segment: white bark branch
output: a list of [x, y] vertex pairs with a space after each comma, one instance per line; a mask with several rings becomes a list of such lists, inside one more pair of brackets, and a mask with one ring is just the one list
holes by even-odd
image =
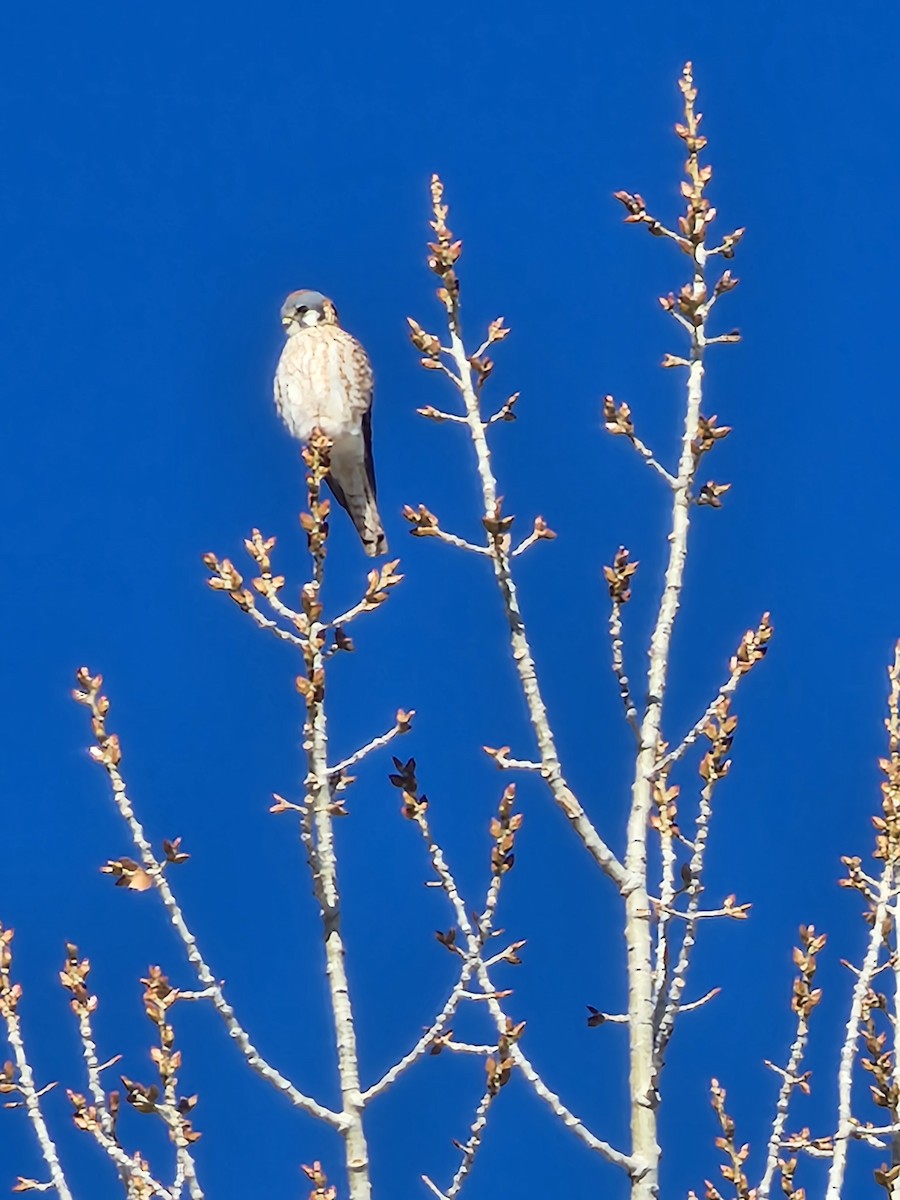
[[[475, 961], [481, 993], [470, 998], [481, 999], [487, 1004], [501, 1039], [507, 1036], [507, 1019], [482, 958], [483, 939], [489, 931], [490, 919], [499, 885], [497, 879], [492, 881], [492, 894], [480, 920], [480, 931], [476, 931], [469, 917], [467, 909], [441, 849], [434, 840], [424, 813], [420, 812], [414, 817], [426, 844], [431, 861], [443, 889], [453, 909], [458, 927], [465, 937], [470, 954]], [[582, 1121], [564, 1105], [559, 1096], [546, 1085], [517, 1042], [511, 1042], [509, 1052], [517, 1068], [554, 1115], [586, 1145], [610, 1162], [631, 1173], [634, 1167], [633, 1159], [595, 1136]]]
[[840, 1058], [838, 1081], [838, 1122], [834, 1140], [832, 1161], [828, 1176], [825, 1200], [841, 1200], [843, 1188], [849, 1140], [854, 1136], [855, 1126], [852, 1114], [852, 1083], [864, 1000], [870, 987], [884, 940], [884, 927], [889, 905], [895, 890], [893, 865], [887, 863], [881, 882], [866, 954], [854, 986], [851, 1008]]
[[[112, 755], [101, 744], [98, 760], [103, 765], [111, 784], [115, 804], [130, 833], [137, 853], [163, 904], [172, 926], [183, 945], [189, 962], [202, 986], [225, 1025], [230, 1037], [254, 1071], [279, 1091], [295, 1106], [336, 1128], [342, 1125], [342, 1117], [298, 1090], [293, 1083], [265, 1060], [253, 1044], [226, 998], [221, 983], [217, 980], [200, 951], [196, 939], [187, 924], [179, 904], [170, 886], [162, 865], [156, 856], [134, 811], [120, 770]], [[104, 720], [106, 715], [97, 709], [99, 690], [88, 693], [85, 701], [91, 707], [95, 720]]]
[[16, 1084], [37, 1140], [41, 1155], [48, 1169], [52, 1187], [56, 1190], [59, 1200], [73, 1200], [59, 1157], [57, 1149], [44, 1119], [40, 1103], [40, 1097], [26, 1053], [17, 1006], [21, 995], [17, 985], [11, 984], [9, 976], [9, 965], [12, 958], [8, 947], [13, 933], [0, 927], [3, 939], [0, 943], [0, 1013], [6, 1025], [8, 1042], [12, 1050], [18, 1078]]

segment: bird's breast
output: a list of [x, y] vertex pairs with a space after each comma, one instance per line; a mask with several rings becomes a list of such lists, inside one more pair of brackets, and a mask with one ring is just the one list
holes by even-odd
[[352, 336], [333, 325], [302, 330], [289, 337], [282, 352], [275, 378], [275, 397], [278, 410], [292, 435], [305, 441], [318, 426], [332, 439], [361, 432], [362, 417], [371, 404], [373, 386], [371, 367], [365, 352]]

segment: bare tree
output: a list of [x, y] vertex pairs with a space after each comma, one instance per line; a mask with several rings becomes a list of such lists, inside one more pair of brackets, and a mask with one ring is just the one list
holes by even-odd
[[[612, 669], [634, 748], [625, 842], [618, 850], [595, 816], [610, 809], [605, 795], [576, 796], [566, 777], [516, 584], [517, 559], [555, 535], [540, 515], [519, 539], [513, 516], [504, 512], [491, 450], [491, 437], [516, 417], [517, 392], [489, 414], [482, 402], [495, 365], [490, 355], [510, 331], [498, 317], [473, 350], [464, 338], [459, 267], [463, 244], [450, 232], [443, 183], [433, 176], [429, 267], [436, 276], [446, 329], [437, 335], [410, 318], [411, 338], [425, 369], [449, 381], [454, 406], [420, 408], [425, 418], [466, 428], [482, 493], [478, 541], [450, 532], [424, 503], [404, 508], [411, 533], [490, 560], [503, 630], [531, 726], [534, 750], [485, 747], [499, 771], [539, 775], [575, 837], [620, 898], [628, 1011], [590, 1009], [589, 1026], [624, 1025], [628, 1030], [629, 1076], [615, 1082], [630, 1113], [630, 1144], [619, 1148], [578, 1116], [556, 1089], [507, 987], [506, 968], [519, 965], [523, 939], [506, 937], [495, 919], [522, 819], [512, 781], [503, 788], [485, 840], [486, 889], [475, 905], [464, 894], [434, 827], [447, 816], [431, 810], [415, 758], [394, 757], [389, 782], [400, 794], [402, 815], [420, 835], [432, 882], [446, 897], [450, 924], [438, 937], [454, 961], [445, 1000], [425, 1031], [373, 1081], [361, 1078], [355, 1012], [365, 1001], [365, 984], [351, 992], [334, 822], [343, 815], [353, 767], [410, 732], [414, 712], [399, 707], [389, 728], [338, 763], [331, 759], [328, 718], [329, 673], [353, 646], [348, 628], [379, 610], [402, 579], [395, 560], [371, 571], [357, 603], [330, 615], [326, 583], [330, 501], [323, 494], [332, 444], [317, 430], [304, 453], [309, 506], [301, 516], [311, 560], [309, 581], [292, 589], [274, 565], [275, 540], [254, 529], [244, 545], [254, 571], [249, 583], [230, 559], [206, 554], [210, 585], [297, 658], [296, 689], [303, 707], [303, 781], [295, 799], [275, 795], [271, 811], [296, 820], [318, 909], [340, 1104], [331, 1108], [291, 1079], [255, 1046], [189, 924], [171, 879], [188, 857], [178, 839], [163, 840], [158, 851], [138, 818], [125, 780], [123, 748], [109, 725], [110, 704], [100, 675], [82, 667], [74, 696], [90, 715], [93, 758], [103, 771], [134, 850], [102, 868], [120, 887], [157, 894], [186, 959], [189, 976], [177, 985], [156, 965], [142, 981], [144, 1010], [153, 1030], [153, 1083], [121, 1077], [121, 1091], [105, 1082], [119, 1055], [103, 1059], [91, 1023], [98, 999], [89, 988], [90, 962], [69, 944], [59, 979], [69, 995], [83, 1053], [86, 1093], [69, 1090], [75, 1124], [97, 1142], [128, 1199], [204, 1197], [193, 1114], [197, 1099], [178, 1088], [183, 1051], [176, 1039], [178, 1009], [188, 1002], [211, 1005], [247, 1066], [299, 1111], [339, 1137], [344, 1153], [344, 1179], [331, 1185], [319, 1161], [304, 1168], [314, 1200], [369, 1200], [372, 1194], [368, 1116], [371, 1105], [426, 1056], [454, 1052], [480, 1061], [483, 1083], [453, 1177], [443, 1185], [423, 1174], [423, 1191], [444, 1200], [458, 1196], [473, 1170], [502, 1088], [517, 1073], [564, 1127], [613, 1169], [633, 1200], [661, 1197], [658, 1117], [668, 1048], [680, 1016], [712, 1001], [719, 989], [693, 996], [687, 991], [692, 955], [703, 921], [745, 919], [751, 906], [732, 895], [706, 900], [705, 871], [717, 787], [729, 772], [737, 719], [732, 707], [740, 684], [765, 656], [773, 633], [768, 613], [740, 637], [719, 688], [689, 729], [670, 733], [666, 702], [675, 626], [682, 603], [691, 524], [698, 509], [719, 510], [729, 485], [706, 477], [706, 461], [730, 429], [704, 408], [704, 380], [709, 350], [738, 341], [736, 331], [715, 332], [719, 304], [738, 284], [729, 267], [744, 230], [712, 238], [716, 212], [706, 195], [711, 179], [690, 63], [680, 79], [684, 118], [675, 126], [686, 155], [682, 212], [671, 227], [654, 216], [639, 193], [617, 192], [629, 224], [640, 225], [687, 259], [687, 280], [659, 301], [682, 341], [682, 351], [665, 355], [662, 366], [682, 381], [683, 422], [677, 462], [667, 465], [637, 433], [631, 407], [606, 395], [601, 414], [607, 431], [628, 441], [662, 484], [669, 508], [667, 561], [640, 687], [633, 682], [624, 619], [639, 565], [622, 546], [606, 568]], [[769, 1200], [777, 1177], [783, 1195], [803, 1200], [807, 1193], [795, 1184], [801, 1154], [829, 1162], [825, 1200], [846, 1198], [848, 1149], [857, 1142], [890, 1154], [873, 1178], [892, 1200], [900, 1198], [900, 1071], [895, 1052], [900, 971], [897, 941], [900, 844], [900, 642], [890, 672], [882, 815], [876, 819], [875, 869], [847, 856], [845, 885], [861, 894], [869, 933], [862, 963], [857, 967], [841, 1053], [834, 1129], [819, 1134], [788, 1129], [792, 1099], [810, 1088], [803, 1066], [811, 1019], [822, 993], [813, 984], [825, 935], [801, 925], [792, 1001], [796, 1030], [785, 1067], [769, 1064], [779, 1081], [773, 1116], [760, 1119], [765, 1164], [759, 1184], [748, 1182], [749, 1147], [739, 1142], [720, 1083], [711, 1084], [712, 1104], [721, 1126], [722, 1186], [706, 1182], [705, 1200]], [[13, 980], [12, 930], [0, 927], [0, 1007], [13, 1057], [0, 1074], [0, 1088], [28, 1116], [46, 1168], [46, 1180], [20, 1178], [15, 1190], [53, 1191], [68, 1200], [79, 1190], [68, 1181], [40, 1102], [52, 1085], [38, 1086], [26, 1052], [20, 1015], [23, 988]], [[140, 1149], [128, 1149], [119, 1116], [130, 1109], [161, 1121], [174, 1150], [167, 1170], [153, 1167]], [[873, 1102], [885, 1116], [878, 1124], [857, 1117], [852, 1084], [858, 1068], [868, 1072]], [[465, 1005], [484, 1018], [484, 1041], [462, 1042], [453, 1037], [453, 1017]], [[875, 990], [881, 974], [894, 979], [890, 996]]]

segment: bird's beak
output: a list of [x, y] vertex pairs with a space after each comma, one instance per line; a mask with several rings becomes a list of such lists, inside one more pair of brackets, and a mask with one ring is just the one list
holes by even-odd
[[282, 315], [281, 320], [282, 326], [286, 328], [292, 323], [292, 318], [287, 315]]

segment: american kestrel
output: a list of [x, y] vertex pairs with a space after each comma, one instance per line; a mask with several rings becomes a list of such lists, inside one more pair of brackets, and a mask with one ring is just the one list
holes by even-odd
[[332, 442], [328, 483], [339, 504], [347, 510], [370, 557], [387, 553], [387, 544], [376, 502], [376, 487], [372, 454], [371, 413], [373, 394], [373, 373], [369, 359], [360, 342], [340, 327], [334, 302], [315, 290], [292, 291], [281, 308], [281, 319], [287, 338], [273, 379], [276, 406], [291, 435], [306, 442], [318, 426]]

